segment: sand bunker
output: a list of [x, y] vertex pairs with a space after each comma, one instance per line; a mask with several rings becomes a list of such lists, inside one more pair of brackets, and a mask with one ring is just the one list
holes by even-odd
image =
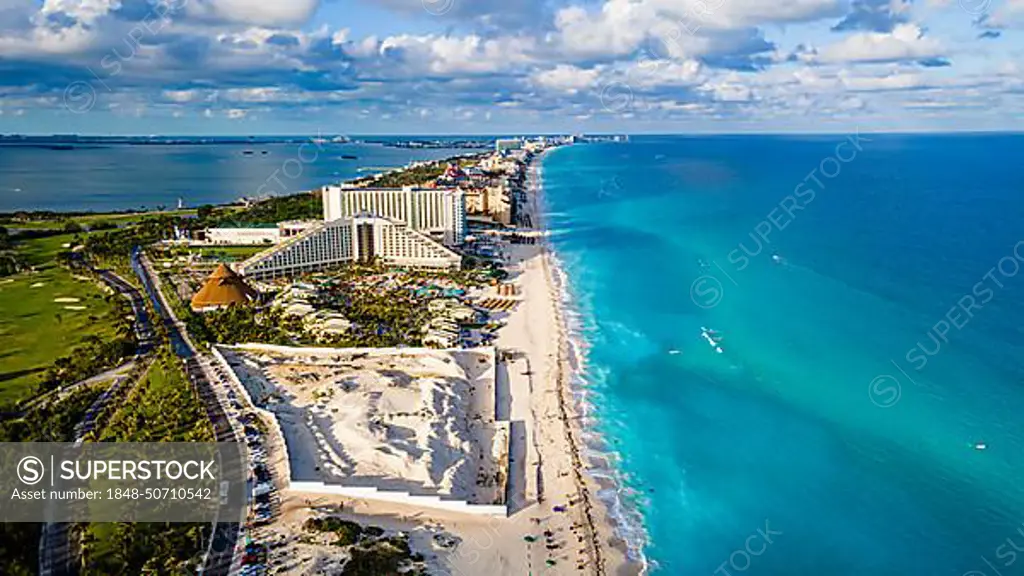
[[78, 298], [68, 297], [61, 297], [59, 298], [55, 298], [54, 301], [56, 303], [62, 303], [73, 304], [82, 301]]
[[82, 311], [87, 310], [87, 307], [83, 306], [65, 306], [63, 307], [65, 310], [76, 311]]
[[40, 282], [39, 283], [35, 283], [31, 285], [29, 287], [34, 289], [43, 287], [47, 284]]
[[495, 430], [494, 356], [492, 351], [374, 350], [332, 350], [322, 354], [269, 352], [256, 350], [233, 349], [224, 351], [227, 360], [255, 400], [265, 399], [281, 425], [286, 440], [293, 479], [449, 496], [466, 501], [491, 504], [503, 497], [504, 476], [507, 439]]

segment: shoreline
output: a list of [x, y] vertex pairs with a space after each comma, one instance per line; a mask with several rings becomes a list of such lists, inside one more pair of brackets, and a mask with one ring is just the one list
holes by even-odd
[[[558, 406], [566, 440], [569, 444], [575, 487], [583, 502], [584, 514], [587, 519], [589, 548], [600, 574], [646, 574], [648, 565], [640, 550], [636, 550], [619, 533], [626, 520], [613, 515], [612, 508], [622, 505], [617, 496], [620, 486], [615, 469], [609, 464], [609, 477], [599, 477], [591, 472], [595, 469], [588, 438], [600, 438], [599, 433], [588, 425], [590, 408], [582, 381], [583, 366], [578, 343], [573, 342], [567, 315], [568, 275], [558, 260], [545, 218], [542, 164], [550, 149], [537, 156], [526, 168], [530, 210], [535, 230], [541, 231], [540, 254], [546, 287], [555, 311], [557, 364], [554, 383], [558, 394]], [[611, 502], [601, 496], [601, 492], [611, 489], [617, 494]]]

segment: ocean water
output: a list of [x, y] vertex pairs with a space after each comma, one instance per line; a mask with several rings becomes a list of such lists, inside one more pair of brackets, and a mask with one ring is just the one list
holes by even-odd
[[[543, 182], [554, 250], [567, 275], [574, 329], [584, 359], [581, 372], [600, 449], [617, 457], [620, 501], [642, 518], [623, 525], [653, 567], [664, 574], [1002, 576], [1024, 574], [1024, 273], [1024, 169], [1018, 159], [1024, 144], [1022, 136], [956, 135], [958, 136], [646, 137], [628, 143], [576, 146], [555, 150], [543, 162]], [[702, 336], [702, 327], [716, 331], [721, 354]]]
[[[136, 209], [174, 208], [181, 197], [188, 206], [233, 202], [243, 196], [249, 197], [295, 193], [405, 165], [412, 161], [441, 159], [470, 151], [446, 149], [405, 149], [366, 144], [314, 144], [310, 142], [301, 144], [133, 145], [82, 145], [70, 150], [0, 145], [0, 213], [18, 210], [101, 211]], [[243, 154], [245, 150], [255, 151], [252, 155]]]

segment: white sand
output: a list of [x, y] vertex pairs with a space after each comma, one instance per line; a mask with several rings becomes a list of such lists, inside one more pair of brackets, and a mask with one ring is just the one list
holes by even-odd
[[81, 301], [81, 299], [72, 297], [60, 297], [53, 300], [56, 303], [65, 303], [72, 304], [77, 303]]
[[493, 351], [376, 350], [371, 352], [340, 350], [314, 355], [302, 353], [283, 354], [241, 349], [225, 353], [236, 372], [256, 397], [273, 395], [282, 401], [271, 406], [281, 424], [288, 447], [292, 479], [353, 486], [372, 486], [376, 488], [446, 496], [479, 504], [491, 504], [503, 494], [503, 487], [493, 480], [495, 472], [508, 466], [492, 459], [495, 416]]
[[35, 283], [31, 285], [29, 287], [34, 289], [43, 287], [47, 284], [40, 282], [39, 283]]
[[87, 310], [87, 306], [65, 306], [63, 307], [65, 310], [76, 311], [82, 311]]

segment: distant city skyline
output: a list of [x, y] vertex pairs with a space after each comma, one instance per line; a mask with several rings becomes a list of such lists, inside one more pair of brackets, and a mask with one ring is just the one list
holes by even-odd
[[864, 131], [1019, 131], [1024, 83], [1021, 66], [1024, 0], [521, 0], [288, 0], [0, 0], [0, 133], [114, 135], [261, 135], [328, 133], [375, 135], [561, 133], [790, 133]]

